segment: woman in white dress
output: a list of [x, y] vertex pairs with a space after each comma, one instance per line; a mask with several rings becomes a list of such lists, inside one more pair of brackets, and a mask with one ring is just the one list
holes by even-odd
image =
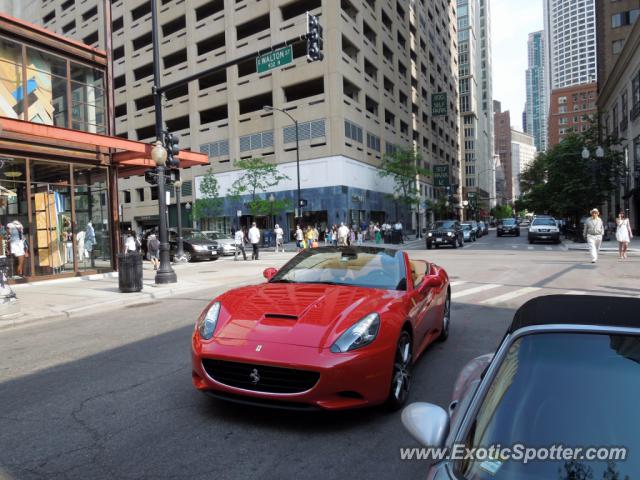
[[618, 216], [616, 220], [617, 227], [616, 232], [616, 238], [619, 244], [619, 259], [627, 259], [627, 252], [628, 244], [633, 237], [629, 221], [625, 216], [625, 213], [621, 211]]

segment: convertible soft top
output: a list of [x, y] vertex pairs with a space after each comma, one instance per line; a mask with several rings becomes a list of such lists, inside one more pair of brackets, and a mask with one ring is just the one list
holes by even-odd
[[522, 305], [516, 312], [512, 323], [508, 331], [510, 333], [527, 326], [558, 324], [579, 325], [593, 325], [613, 327], [631, 327], [640, 329], [640, 299], [636, 298], [588, 295], [550, 295], [533, 298]]

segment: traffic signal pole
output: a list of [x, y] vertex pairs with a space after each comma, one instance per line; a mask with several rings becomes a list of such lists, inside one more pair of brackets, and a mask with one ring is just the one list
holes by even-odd
[[[159, 214], [159, 245], [160, 264], [155, 277], [155, 284], [168, 284], [177, 282], [177, 276], [170, 263], [170, 256], [168, 236], [166, 210], [165, 177], [165, 164], [157, 164], [157, 171], [158, 196]], [[162, 95], [160, 88], [160, 60], [158, 40], [157, 11], [157, 0], [151, 0], [152, 14], [152, 43], [153, 47], [154, 81], [153, 88], [155, 112], [155, 127], [156, 139], [164, 144], [163, 140]]]

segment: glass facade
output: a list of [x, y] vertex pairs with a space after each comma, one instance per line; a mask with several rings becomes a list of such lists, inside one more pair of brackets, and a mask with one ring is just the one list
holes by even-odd
[[[112, 270], [111, 257], [111, 221], [109, 217], [109, 190], [107, 168], [67, 162], [57, 162], [25, 158], [4, 158], [0, 159], [0, 217], [2, 240], [2, 254], [9, 256], [9, 276], [15, 279], [22, 277], [28, 278], [91, 271], [99, 272]], [[19, 254], [24, 247], [24, 255]]]
[[105, 120], [105, 79], [102, 71], [31, 46], [24, 45], [4, 37], [0, 37], [0, 116], [43, 124], [101, 134], [106, 134]]

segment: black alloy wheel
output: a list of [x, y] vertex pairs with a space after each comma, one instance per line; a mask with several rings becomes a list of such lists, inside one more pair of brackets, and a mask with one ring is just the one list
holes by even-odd
[[437, 339], [438, 342], [442, 342], [446, 341], [449, 335], [450, 322], [451, 312], [451, 299], [450, 292], [448, 292], [444, 307], [443, 313], [443, 317], [442, 321], [443, 327], [439, 336]]

